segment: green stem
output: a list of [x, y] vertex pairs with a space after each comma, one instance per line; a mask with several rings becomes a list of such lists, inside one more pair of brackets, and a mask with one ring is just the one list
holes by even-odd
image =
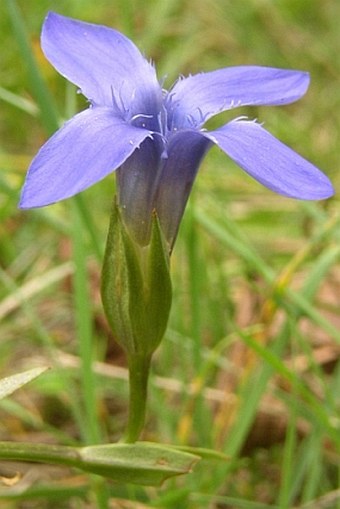
[[[35, 443], [21, 442], [23, 443], [9, 442], [0, 442], [0, 460], [23, 461], [34, 462], [58, 465], [76, 468], [92, 473], [97, 473], [90, 461], [84, 460], [81, 455], [82, 449], [78, 449], [74, 447]], [[95, 491], [98, 509], [108, 509], [109, 505], [109, 497], [108, 488], [105, 479], [95, 476], [91, 476], [92, 481], [92, 485]]]
[[151, 355], [140, 354], [128, 355], [129, 381], [130, 390], [129, 401], [129, 413], [127, 429], [124, 436], [123, 441], [127, 443], [133, 443], [137, 441], [144, 427], [146, 410], [147, 390], [148, 379], [151, 359]]
[[48, 444], [7, 442], [0, 442], [0, 460], [29, 461], [63, 465], [77, 467], [81, 464], [81, 459], [76, 448], [68, 446], [61, 446]]

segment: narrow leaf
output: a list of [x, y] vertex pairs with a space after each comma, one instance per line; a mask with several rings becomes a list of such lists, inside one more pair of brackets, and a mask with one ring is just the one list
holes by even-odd
[[231, 458], [222, 452], [206, 448], [198, 447], [185, 446], [173, 445], [167, 444], [166, 448], [167, 447], [177, 451], [186, 452], [194, 455], [199, 457], [203, 460], [214, 461], [227, 461]]
[[24, 385], [28, 383], [39, 376], [49, 368], [45, 367], [40, 367], [38, 368], [34, 368], [27, 371], [4, 378], [0, 382], [0, 399], [4, 398], [11, 394]]
[[198, 456], [161, 445], [150, 443], [138, 442], [134, 444], [115, 444], [85, 447], [79, 450], [82, 461], [80, 468], [89, 472], [104, 476], [120, 482], [152, 486], [157, 486], [167, 479], [174, 476], [189, 473], [200, 458]]
[[179, 475], [189, 473], [200, 458], [195, 455], [186, 452], [174, 450], [170, 447], [147, 442], [139, 442], [132, 444], [118, 443], [84, 447], [80, 448], [50, 444], [30, 443], [0, 442], [0, 460], [25, 461], [59, 465], [76, 468], [86, 472], [103, 476], [120, 483], [132, 483], [150, 486], [158, 486], [167, 479]]

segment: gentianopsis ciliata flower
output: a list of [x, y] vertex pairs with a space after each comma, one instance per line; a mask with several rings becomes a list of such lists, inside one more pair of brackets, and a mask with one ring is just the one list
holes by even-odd
[[224, 68], [179, 79], [169, 91], [163, 90], [153, 66], [127, 37], [110, 28], [78, 21], [50, 12], [44, 23], [41, 42], [45, 56], [61, 74], [79, 87], [81, 92], [89, 100], [89, 108], [76, 115], [57, 131], [40, 150], [30, 166], [19, 205], [23, 208], [44, 206], [74, 195], [94, 184], [116, 169], [118, 200], [126, 225], [137, 242], [143, 245], [149, 240], [152, 211], [156, 211], [166, 238], [171, 246], [174, 242], [183, 212], [202, 158], [212, 145], [216, 144], [250, 175], [267, 187], [280, 194], [301, 199], [324, 199], [333, 194], [333, 189], [327, 177], [314, 166], [275, 138], [257, 122], [240, 117], [211, 132], [204, 129], [206, 121], [220, 112], [246, 105], [281, 105], [296, 101], [307, 91], [310, 76], [305, 72], [257, 66], [245, 66]]

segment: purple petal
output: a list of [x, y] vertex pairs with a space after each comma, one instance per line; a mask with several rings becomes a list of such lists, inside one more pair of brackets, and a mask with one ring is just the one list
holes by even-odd
[[52, 136], [40, 150], [29, 168], [19, 206], [23, 208], [28, 208], [44, 206], [72, 196], [94, 184], [121, 165], [139, 146], [145, 138], [151, 135], [150, 131], [134, 127], [114, 116], [111, 109], [94, 107], [84, 111], [74, 117]]
[[163, 150], [163, 144], [161, 138], [157, 135], [152, 139], [146, 139], [142, 144], [139, 149], [135, 151], [117, 171], [116, 175], [118, 202], [122, 212], [123, 218], [130, 232], [138, 243], [142, 245], [148, 244], [150, 237], [152, 216], [152, 212], [154, 208], [154, 198], [158, 183], [162, 163], [161, 154]]
[[171, 247], [176, 237], [180, 222], [200, 164], [206, 152], [211, 145], [208, 139], [197, 131], [189, 130], [180, 132], [170, 138], [167, 150], [167, 158], [164, 160], [162, 172], [159, 183], [155, 206], [163, 231]]
[[313, 165], [274, 137], [256, 122], [241, 120], [235, 120], [215, 131], [203, 134], [209, 139], [214, 142], [224, 151], [242, 168], [249, 174], [265, 186], [278, 193], [287, 196], [300, 199], [313, 200], [329, 198], [334, 192], [332, 185], [327, 177]]
[[277, 105], [290, 103], [295, 101], [305, 94], [309, 84], [309, 74], [304, 72], [257, 66], [241, 66], [221, 69], [207, 73], [198, 74], [180, 80], [174, 85], [167, 98], [167, 106], [174, 126], [179, 128], [191, 125], [198, 127], [202, 126], [207, 119], [223, 111], [246, 105]]
[[50, 12], [46, 18], [43, 26], [41, 42], [43, 51], [48, 59], [57, 70], [70, 81], [80, 87], [82, 93], [94, 104], [102, 106], [118, 107], [121, 112], [152, 114], [158, 113], [162, 97], [161, 88], [157, 80], [155, 69], [143, 56], [134, 44], [126, 37], [120, 33], [108, 27], [82, 22]]

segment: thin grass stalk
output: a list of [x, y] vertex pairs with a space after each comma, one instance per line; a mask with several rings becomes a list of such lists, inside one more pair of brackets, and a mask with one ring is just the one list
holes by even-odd
[[[281, 509], [289, 509], [293, 501], [292, 496], [291, 488], [294, 475], [294, 464], [296, 457], [296, 451], [298, 442], [297, 431], [297, 423], [298, 411], [297, 407], [298, 403], [298, 389], [295, 383], [291, 384], [292, 400], [288, 410], [289, 414], [286, 436], [283, 452], [283, 459], [281, 469], [281, 483], [278, 499], [278, 504]], [[295, 324], [291, 324], [293, 328]]]
[[47, 132], [51, 135], [58, 127], [57, 112], [52, 98], [41, 75], [32, 51], [28, 34], [20, 11], [17, 4], [16, 0], [5, 0], [8, 12], [23, 60], [26, 64], [28, 72], [28, 77], [33, 96], [34, 96], [39, 106], [41, 115], [41, 119]]
[[73, 232], [72, 238], [73, 244], [73, 257], [75, 270], [73, 282], [76, 328], [79, 351], [79, 355], [81, 359], [81, 381], [83, 392], [86, 425], [83, 428], [85, 444], [90, 445], [95, 444], [100, 442], [100, 430], [98, 422], [98, 408], [96, 383], [96, 379], [92, 368], [92, 364], [94, 359], [94, 351], [92, 321], [92, 309], [88, 283], [87, 254], [84, 238], [84, 230], [78, 207], [74, 205], [72, 218]]
[[[76, 328], [78, 341], [79, 354], [81, 361], [80, 375], [84, 405], [85, 421], [82, 429], [84, 442], [89, 445], [96, 444], [101, 442], [101, 431], [99, 422], [96, 377], [93, 369], [94, 353], [93, 331], [92, 324], [92, 309], [88, 283], [89, 278], [87, 267], [87, 251], [84, 239], [84, 231], [82, 217], [79, 206], [75, 203], [73, 207], [73, 233], [72, 237], [73, 243], [73, 256], [75, 268], [74, 279], [74, 296]], [[104, 479], [91, 476], [91, 484], [94, 491], [99, 509], [108, 509], [109, 505], [109, 498], [107, 485]], [[76, 202], [78, 197], [73, 200]]]

